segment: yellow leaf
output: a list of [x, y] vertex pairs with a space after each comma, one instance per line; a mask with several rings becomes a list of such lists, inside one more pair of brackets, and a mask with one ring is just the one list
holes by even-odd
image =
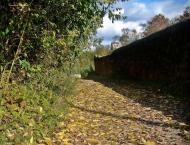
[[48, 145], [52, 145], [52, 140], [49, 138], [43, 138], [45, 139], [44, 142]]
[[33, 144], [34, 140], [33, 135], [30, 139], [30, 144]]
[[154, 141], [146, 140], [143, 138], [141, 138], [142, 143], [145, 145], [155, 145], [155, 142]]
[[39, 107], [39, 112], [42, 113], [43, 112], [43, 108], [41, 107]]
[[96, 139], [90, 138], [88, 138], [85, 140], [89, 143], [94, 144], [98, 144], [100, 142]]
[[146, 141], [145, 145], [155, 145], [155, 142], [153, 141]]
[[63, 139], [65, 135], [65, 132], [63, 130], [62, 132], [58, 133], [58, 137], [59, 139]]
[[69, 143], [70, 139], [63, 139], [61, 140], [64, 144], [65, 145], [72, 145]]

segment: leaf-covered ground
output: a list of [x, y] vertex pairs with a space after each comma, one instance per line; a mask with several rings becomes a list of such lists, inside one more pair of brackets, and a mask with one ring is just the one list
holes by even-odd
[[[47, 144], [60, 144], [65, 145], [69, 144], [78, 145], [86, 145], [90, 144], [94, 145], [98, 144], [103, 145], [157, 145], [188, 145], [189, 127], [184, 122], [180, 121], [175, 118], [174, 114], [170, 113], [166, 114], [162, 109], [158, 109], [151, 107], [155, 105], [159, 108], [158, 104], [154, 98], [158, 98], [158, 100], [162, 100], [163, 96], [161, 96], [152, 92], [142, 89], [137, 90], [134, 86], [121, 85], [113, 83], [108, 85], [105, 83], [101, 83], [96, 81], [90, 80], [79, 80], [78, 84], [76, 87], [76, 96], [73, 103], [71, 103], [71, 108], [66, 120], [62, 123], [54, 134], [54, 138], [52, 140], [48, 139], [45, 140]], [[150, 96], [154, 100], [147, 103], [152, 104], [148, 106], [137, 100], [143, 97], [144, 100], [150, 100]], [[163, 98], [167, 103], [167, 98]], [[175, 112], [176, 108], [171, 108]], [[171, 102], [175, 104], [177, 102]], [[160, 105], [160, 108], [164, 107]], [[167, 110], [167, 106], [165, 106]], [[120, 90], [121, 92], [117, 91]]]

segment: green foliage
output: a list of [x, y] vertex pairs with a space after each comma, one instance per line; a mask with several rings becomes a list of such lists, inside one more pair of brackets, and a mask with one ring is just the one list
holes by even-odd
[[87, 77], [89, 73], [95, 72], [94, 71], [94, 53], [91, 51], [86, 51], [79, 59], [79, 65], [78, 65], [80, 68], [80, 72], [82, 76], [83, 77]]
[[137, 32], [136, 29], [123, 28], [122, 31], [122, 32], [121, 36], [116, 35], [116, 36], [113, 37], [113, 41], [119, 41], [122, 46], [125, 46], [139, 39], [139, 37], [140, 39], [142, 34]]
[[74, 71], [72, 72], [76, 73], [80, 73], [82, 77], [86, 77], [90, 74], [94, 72], [94, 57], [97, 56], [105, 56], [111, 54], [112, 51], [107, 47], [102, 45], [98, 47], [94, 50], [95, 51], [89, 50], [84, 52], [75, 64], [74, 67]]
[[73, 90], [73, 85], [74, 81], [65, 74], [57, 70], [54, 70], [46, 72], [45, 70], [44, 75], [38, 73], [35, 79], [25, 84], [10, 84], [7, 90], [0, 90], [1, 95], [0, 100], [1, 105], [0, 108], [0, 119], [1, 123], [0, 125], [0, 129], [2, 133], [0, 137], [0, 144], [5, 144], [9, 143], [18, 144], [34, 144], [41, 141], [45, 137], [49, 136], [57, 125], [58, 122], [64, 119], [64, 115], [67, 111], [68, 105], [65, 101], [71, 99], [68, 96], [72, 93], [69, 91]]
[[24, 60], [19, 60], [19, 63], [21, 67], [21, 69], [23, 69], [27, 71], [30, 69], [30, 63], [28, 61]]
[[[101, 26], [104, 15], [108, 12], [110, 16], [110, 18], [114, 20], [122, 17], [113, 13], [113, 10], [108, 10], [115, 1], [111, 0], [102, 1], [96, 0], [79, 0], [75, 1], [65, 0], [53, 0], [47, 1], [43, 0], [33, 1], [24, 0], [24, 1], [19, 0], [15, 2], [14, 0], [10, 0], [6, 1], [1, 1], [0, 4], [2, 6], [2, 10], [0, 14], [0, 37], [1, 35], [0, 41], [2, 48], [0, 51], [7, 63], [13, 60], [15, 52], [17, 51], [18, 45], [20, 40], [24, 39], [20, 47], [19, 56], [21, 59], [25, 59], [33, 63], [40, 60], [48, 53], [55, 53], [57, 59], [55, 63], [59, 63], [69, 59], [73, 60], [75, 58], [80, 54], [80, 52], [87, 44], [89, 37], [95, 33], [97, 28]], [[23, 39], [21, 37], [23, 33]], [[66, 55], [69, 58], [65, 58]], [[117, 11], [120, 9], [116, 9]]]
[[103, 45], [101, 46], [96, 48], [95, 52], [94, 52], [96, 56], [105, 56], [111, 54], [112, 51], [108, 48], [110, 47], [104, 46]]
[[74, 81], [70, 76], [75, 73], [81, 73], [86, 76], [88, 70], [92, 69], [92, 57], [82, 64], [80, 64], [81, 60], [86, 48], [88, 47], [89, 40], [96, 32], [97, 28], [101, 26], [104, 16], [108, 11], [110, 16], [113, 20], [119, 18], [119, 16], [115, 16], [109, 9], [116, 0], [106, 0], [102, 1], [96, 0], [77, 0], [73, 1], [69, 0], [0, 0], [0, 75], [1, 79], [0, 86], [0, 131], [2, 131], [0, 138], [0, 144], [35, 144], [37, 141], [39, 144], [41, 139], [51, 134], [51, 132], [55, 127], [59, 120], [62, 120], [68, 104], [66, 102], [65, 97], [70, 95], [74, 82]]
[[88, 46], [89, 41], [91, 37], [95, 34], [97, 29], [102, 25], [104, 15], [108, 12], [110, 19], [117, 20], [123, 17], [119, 14], [115, 14], [114, 11], [119, 11], [119, 8], [114, 9], [110, 6], [116, 2], [116, 0], [107, 0], [103, 1], [95, 0], [79, 0], [75, 1], [65, 0], [48, 0], [50, 1], [42, 0], [35, 1], [21, 0], [16, 1], [12, 0], [2, 1], [0, 3], [2, 11], [0, 13], [0, 42], [1, 46], [0, 53], [0, 64], [6, 69], [10, 69], [10, 75], [12, 71], [12, 67], [16, 67], [17, 71], [19, 66], [23, 69], [28, 70], [29, 65], [25, 63], [28, 62], [30, 65], [35, 64], [42, 64], [48, 67], [57, 67], [68, 72], [72, 72], [70, 70], [75, 62], [82, 53]]

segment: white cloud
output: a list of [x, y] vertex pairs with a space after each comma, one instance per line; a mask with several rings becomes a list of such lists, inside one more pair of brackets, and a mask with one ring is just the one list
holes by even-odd
[[171, 19], [181, 14], [187, 5], [187, 3], [181, 4], [180, 5], [175, 2], [175, 0], [169, 0], [167, 1], [157, 2], [151, 3], [153, 4], [148, 5], [148, 7], [153, 9], [154, 10], [153, 13], [155, 15], [161, 13], [165, 15], [167, 17]]
[[99, 28], [98, 30], [98, 34], [103, 35], [108, 35], [106, 36], [111, 35], [113, 36], [114, 35], [120, 35], [121, 31], [121, 28], [125, 27], [124, 26], [124, 22], [122, 21], [115, 21], [113, 24], [112, 21], [107, 17], [109, 16], [105, 16], [103, 22], [103, 28]]
[[109, 16], [105, 16], [103, 22], [103, 28], [99, 28], [98, 31], [98, 36], [103, 36], [105, 39], [104, 44], [110, 44], [113, 37], [117, 35], [121, 35], [122, 32], [121, 31], [122, 28], [136, 29], [138, 33], [142, 31], [142, 27], [138, 24], [142, 23], [142, 21], [134, 22], [136, 21], [130, 21], [126, 22], [122, 21], [115, 21], [113, 24], [112, 21], [107, 17]]
[[136, 15], [138, 13], [143, 13], [141, 12], [145, 13], [148, 12], [146, 5], [143, 3], [136, 2], [132, 3], [130, 7], [127, 8], [126, 12], [130, 15]]
[[142, 27], [139, 25], [145, 21], [129, 21], [124, 23], [125, 28], [134, 29], [138, 30], [136, 31], [138, 32], [142, 32]]
[[164, 14], [167, 17], [171, 19], [172, 18], [182, 13], [186, 6], [190, 5], [190, 0], [187, 0], [185, 3], [184, 1], [182, 2], [174, 0], [165, 0], [159, 1], [159, 0], [147, 3], [146, 4], [144, 0], [136, 0], [132, 1], [126, 2], [125, 6], [124, 4], [125, 13], [128, 17], [128, 20], [131, 21], [131, 20], [135, 21], [144, 20], [148, 20], [155, 15], [159, 14], [160, 13]]
[[[138, 21], [141, 20], [147, 20], [156, 15], [160, 13], [161, 13], [168, 17], [168, 18], [172, 18], [181, 13], [184, 8], [184, 6], [183, 5], [175, 4], [177, 3], [173, 0], [168, 0], [166, 1], [157, 1], [151, 2], [147, 4], [146, 2], [146, 4], [142, 2], [132, 2], [125, 5], [126, 13], [124, 13], [128, 16], [128, 20]], [[185, 3], [184, 5], [186, 5]]]
[[113, 23], [106, 15], [104, 18], [103, 28], [98, 29], [98, 36], [102, 36], [105, 38], [104, 43], [105, 44], [110, 44], [112, 39], [115, 35], [121, 35], [121, 29], [124, 28], [135, 29], [139, 32], [143, 31], [142, 30], [142, 27], [138, 24], [143, 23], [144, 23], [149, 20], [154, 16], [157, 14], [161, 13], [163, 14], [170, 19], [182, 13], [186, 6], [190, 5], [190, 0], [187, 0], [187, 1], [183, 3], [177, 2], [174, 0], [165, 0], [159, 1], [159, 0], [147, 3], [144, 2], [144, 0], [131, 0], [131, 1], [124, 3], [118, 3], [117, 2], [116, 7], [120, 7], [123, 9], [119, 12], [124, 13], [128, 17], [126, 21], [116, 21]]

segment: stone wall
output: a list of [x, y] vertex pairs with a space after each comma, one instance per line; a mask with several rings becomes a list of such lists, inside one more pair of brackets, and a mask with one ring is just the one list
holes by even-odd
[[120, 48], [116, 50], [110, 55], [103, 57], [99, 58], [95, 58], [95, 70], [97, 74], [102, 75], [114, 75], [112, 74], [120, 75], [124, 75], [137, 78], [153, 80], [190, 80], [190, 19], [179, 23], [169, 27], [163, 30], [153, 34], [147, 37]]

